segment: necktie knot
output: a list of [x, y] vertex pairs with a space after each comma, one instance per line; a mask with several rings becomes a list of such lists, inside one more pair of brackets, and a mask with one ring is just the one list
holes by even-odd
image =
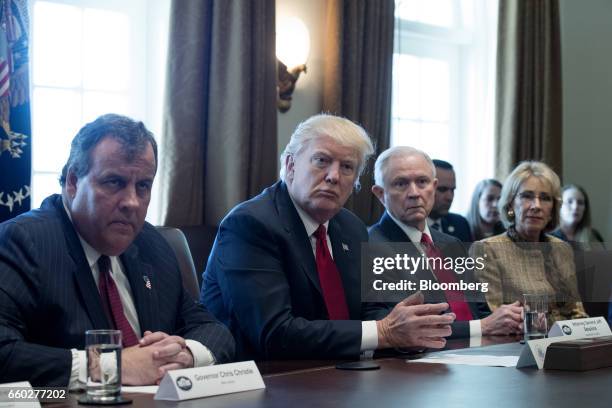
[[110, 264], [110, 258], [106, 255], [101, 255], [97, 262], [98, 264], [99, 272], [102, 273], [108, 273], [111, 271]]
[[433, 243], [431, 239], [427, 234], [423, 232], [421, 238], [420, 242], [425, 245], [427, 246], [431, 246]]
[[326, 241], [326, 229], [324, 225], [322, 224], [321, 224], [314, 233], [316, 239], [322, 241]]
[[427, 234], [423, 232], [421, 237], [421, 241], [420, 242], [424, 250], [426, 256], [430, 258], [434, 258], [442, 256], [441, 255], [436, 248], [431, 238]]

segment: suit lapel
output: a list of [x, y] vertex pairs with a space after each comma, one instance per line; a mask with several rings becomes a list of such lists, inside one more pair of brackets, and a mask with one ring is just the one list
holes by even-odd
[[155, 331], [159, 326], [159, 313], [157, 297], [157, 287], [155, 283], [151, 265], [140, 261], [138, 257], [138, 249], [135, 245], [131, 245], [121, 256], [121, 260], [123, 264], [131, 289], [134, 298], [134, 302], [137, 312], [140, 326], [142, 331], [148, 330]]
[[441, 231], [439, 232], [442, 232], [446, 234], [449, 234], [449, 221], [447, 216], [443, 216], [440, 221], [441, 225]]
[[439, 231], [432, 229], [430, 231], [431, 233], [433, 242], [437, 244], [443, 244], [453, 242], [455, 242], [454, 239], [449, 239], [448, 235]]
[[386, 212], [385, 212], [379, 222], [380, 228], [384, 234], [388, 238], [390, 242], [411, 242], [408, 236], [404, 232]]
[[329, 221], [329, 233], [332, 249], [334, 261], [339, 272], [340, 273], [347, 304], [349, 309], [349, 315], [354, 318], [359, 318], [361, 311], [361, 289], [360, 282], [361, 270], [357, 269], [360, 264], [360, 259], [355, 260], [354, 257], [358, 257], [361, 249], [360, 244], [343, 235], [341, 227], [334, 217]]
[[410, 245], [407, 245], [407, 251], [411, 257], [418, 257], [421, 255], [420, 251], [416, 248], [416, 243], [412, 242], [406, 234], [395, 222], [388, 214], [389, 213], [385, 212], [380, 222], [380, 227], [384, 234], [388, 237], [390, 242], [403, 242], [410, 243]]
[[[380, 228], [389, 239], [390, 242], [403, 242], [410, 243], [406, 248], [407, 252], [410, 257], [420, 257], [421, 253], [416, 246], [417, 244], [411, 241], [404, 231], [390, 217], [386, 211], [380, 221]], [[430, 280], [435, 280], [433, 272], [426, 268], [420, 268], [411, 279], [417, 281], [421, 279]], [[440, 235], [436, 230], [430, 229], [434, 243], [436, 241], [436, 234]]]
[[307, 234], [303, 223], [289, 196], [285, 182], [279, 182], [272, 188], [276, 188], [275, 199], [280, 222], [281, 221], [288, 236], [287, 242], [289, 242], [296, 254], [296, 258], [301, 260], [300, 265], [303, 271], [317, 290], [322, 295], [315, 259], [310, 238]]
[[81, 303], [86, 311], [93, 325], [93, 329], [106, 329], [112, 327], [105, 314], [100, 300], [100, 296], [83, 248], [72, 223], [68, 217], [63, 206], [61, 195], [55, 195], [43, 201], [42, 209], [51, 204], [55, 209], [59, 216], [63, 225], [68, 253], [73, 261], [73, 273], [79, 293]]

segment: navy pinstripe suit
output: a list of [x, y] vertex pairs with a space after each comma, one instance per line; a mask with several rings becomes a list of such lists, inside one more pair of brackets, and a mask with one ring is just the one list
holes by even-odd
[[[0, 382], [28, 380], [34, 385], [64, 386], [68, 384], [71, 371], [71, 348], [83, 349], [85, 330], [110, 328], [98, 295], [97, 288], [78, 237], [63, 207], [60, 195], [47, 197], [40, 208], [0, 224]], [[150, 224], [146, 223], [130, 247], [120, 256], [131, 287], [141, 329], [166, 332], [198, 341], [209, 348], [219, 362], [229, 362], [234, 356], [234, 341], [229, 331], [201, 306], [194, 302], [182, 287], [180, 271], [172, 250]], [[151, 290], [144, 285], [147, 276], [151, 283]]]

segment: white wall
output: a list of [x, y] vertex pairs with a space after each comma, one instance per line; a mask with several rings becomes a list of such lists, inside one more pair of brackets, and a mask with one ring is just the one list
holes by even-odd
[[301, 19], [309, 30], [311, 46], [307, 64], [307, 72], [301, 74], [294, 91], [291, 109], [285, 113], [278, 113], [278, 140], [279, 156], [286, 146], [294, 129], [299, 122], [311, 116], [320, 112], [322, 104], [323, 66], [323, 57], [327, 0], [276, 0], [277, 20], [284, 15], [297, 17]]
[[612, 49], [609, 42], [612, 37], [612, 0], [591, 0], [587, 1], [561, 0], [561, 21], [563, 72], [563, 132], [563, 166], [564, 182], [580, 184], [588, 191], [591, 201], [593, 224], [604, 236], [607, 242], [612, 241]]

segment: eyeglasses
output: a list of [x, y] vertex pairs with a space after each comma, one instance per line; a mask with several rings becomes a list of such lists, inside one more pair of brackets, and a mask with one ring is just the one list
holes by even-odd
[[532, 191], [524, 191], [520, 193], [519, 192], [518, 196], [521, 202], [521, 203], [528, 204], [534, 203], [536, 199], [539, 199], [540, 203], [549, 205], [553, 203], [553, 197], [549, 194], [545, 193], [541, 193], [537, 195]]

